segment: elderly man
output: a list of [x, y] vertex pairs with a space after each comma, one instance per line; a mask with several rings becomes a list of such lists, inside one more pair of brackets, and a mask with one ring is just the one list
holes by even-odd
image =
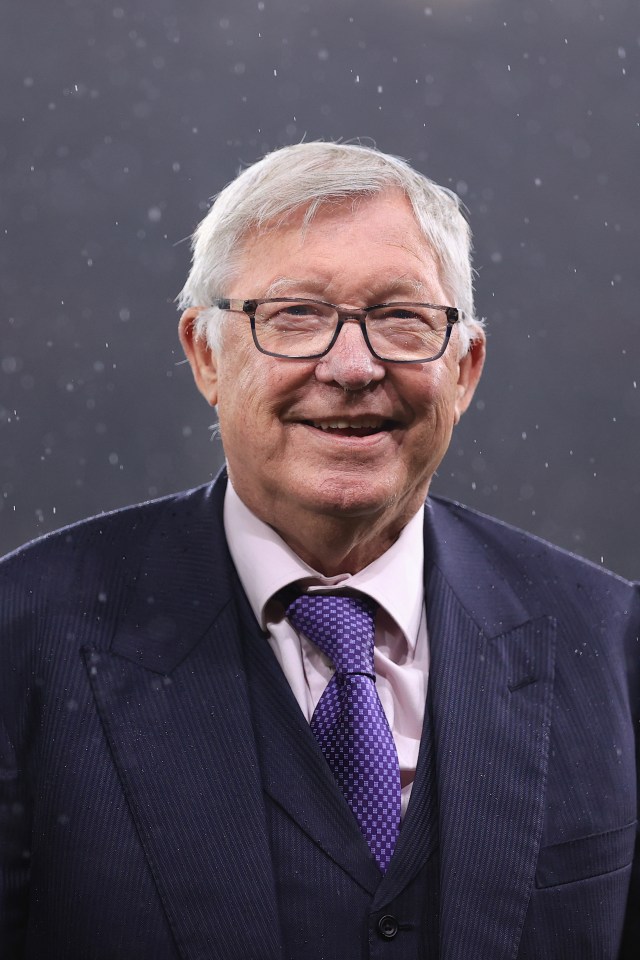
[[19, 551], [0, 565], [1, 957], [25, 960], [360, 960], [366, 958], [469, 960], [637, 958], [639, 946], [635, 729], [638, 707], [638, 597], [632, 585], [530, 536], [429, 494], [429, 485], [480, 378], [486, 342], [473, 310], [468, 228], [455, 197], [396, 158], [359, 146], [308, 143], [277, 151], [246, 170], [220, 194], [195, 235], [193, 266], [182, 296], [180, 336], [199, 390], [217, 410], [227, 467], [212, 485], [80, 523]]

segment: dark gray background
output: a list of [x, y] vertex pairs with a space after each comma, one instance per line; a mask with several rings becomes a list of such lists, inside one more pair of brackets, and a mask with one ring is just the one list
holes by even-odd
[[208, 198], [264, 151], [304, 138], [368, 138], [461, 193], [474, 226], [478, 309], [488, 320], [489, 356], [483, 382], [434, 484], [435, 489], [544, 536], [630, 577], [639, 577], [640, 488], [638, 442], [640, 411], [639, 227], [640, 19], [638, 0], [325, 0], [321, 2], [136, 0], [116, 6], [102, 0], [4, 0], [0, 33], [1, 109], [0, 551], [83, 516], [207, 481], [222, 460], [218, 442], [210, 439], [213, 414], [196, 393], [177, 341], [174, 299], [189, 267], [188, 235], [207, 207]]

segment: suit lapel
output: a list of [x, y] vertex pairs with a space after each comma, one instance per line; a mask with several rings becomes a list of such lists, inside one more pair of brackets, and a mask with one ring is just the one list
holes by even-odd
[[[501, 583], [476, 540], [462, 529], [455, 529], [443, 515], [436, 525], [432, 510], [427, 516], [427, 604], [431, 657], [429, 688], [433, 711], [438, 798], [441, 875], [441, 960], [465, 960], [471, 955], [499, 960], [514, 956], [531, 891], [542, 829], [554, 671], [555, 621], [543, 616], [532, 617], [521, 606], [520, 596]], [[464, 607], [458, 596], [472, 597], [471, 610]]]
[[87, 667], [96, 702], [119, 776], [180, 955], [186, 959], [207, 956], [232, 959], [242, 956], [275, 960], [280, 954], [276, 904], [257, 756], [251, 723], [240, 636], [232, 602], [230, 561], [226, 553], [220, 520], [222, 491], [214, 491], [214, 496], [193, 496], [188, 507], [163, 515], [144, 551], [145, 558], [126, 617], [118, 626], [109, 651], [85, 648]]
[[379, 886], [371, 910], [379, 909], [394, 900], [413, 879], [433, 854], [438, 844], [437, 799], [434, 756], [433, 725], [428, 695], [415, 777], [407, 812], [400, 831], [399, 839], [388, 869]]

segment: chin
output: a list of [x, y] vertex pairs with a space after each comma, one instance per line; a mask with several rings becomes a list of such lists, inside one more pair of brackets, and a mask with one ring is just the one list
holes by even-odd
[[306, 498], [310, 508], [322, 513], [336, 516], [353, 517], [378, 514], [398, 503], [399, 496], [395, 484], [373, 483], [368, 478], [360, 476], [355, 480], [349, 480], [342, 477], [334, 477], [316, 485], [314, 489], [308, 491]]

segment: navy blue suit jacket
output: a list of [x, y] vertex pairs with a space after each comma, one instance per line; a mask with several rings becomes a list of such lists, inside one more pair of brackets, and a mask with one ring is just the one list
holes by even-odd
[[[276, 882], [265, 810], [267, 800], [283, 812], [280, 845], [287, 851], [287, 830], [297, 831], [332, 868], [353, 879], [377, 909], [396, 898], [430, 852], [420, 838], [420, 817], [407, 818], [394, 862], [382, 880], [266, 643], [256, 645], [258, 694], [252, 694], [247, 676], [246, 633], [263, 640], [251, 618], [226, 547], [222, 525], [223, 476], [214, 485], [83, 522], [28, 546], [0, 563], [0, 957], [24, 960], [275, 960], [286, 956], [281, 883]], [[640, 947], [640, 874], [636, 856], [639, 600], [635, 587], [541, 541], [455, 504], [430, 498], [425, 521], [425, 583], [431, 656], [429, 701], [434, 757], [439, 867], [439, 956], [445, 960], [637, 958]], [[379, 954], [366, 935], [358, 956], [345, 955], [330, 941], [322, 911], [311, 903], [299, 910], [309, 948], [299, 958], [332, 956], [347, 960]], [[388, 957], [404, 957], [401, 934], [388, 946]], [[298, 865], [291, 863], [287, 883], [294, 892]], [[263, 700], [257, 728], [255, 695]]]

